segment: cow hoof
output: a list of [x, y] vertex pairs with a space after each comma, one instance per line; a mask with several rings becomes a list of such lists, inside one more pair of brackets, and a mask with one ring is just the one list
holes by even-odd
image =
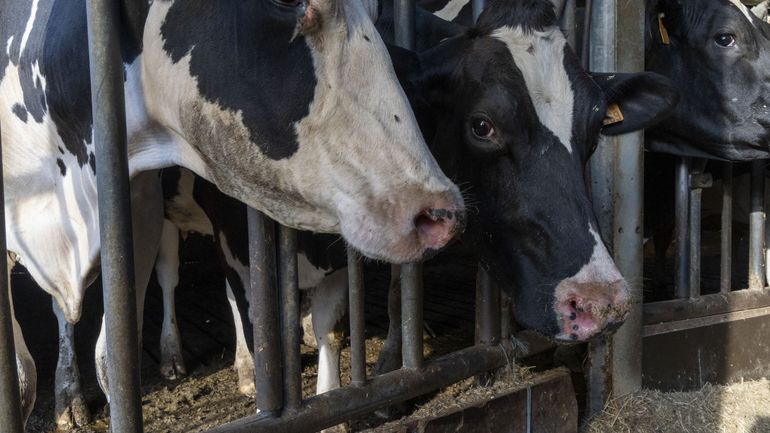
[[70, 431], [77, 428], [83, 427], [90, 422], [90, 413], [83, 397], [81, 393], [75, 393], [78, 395], [69, 395], [63, 396], [57, 395], [56, 408], [56, 421], [57, 431], [64, 432]]
[[253, 398], [256, 396], [255, 380], [253, 376], [243, 375], [239, 372], [238, 386], [239, 392], [245, 396]]
[[160, 366], [160, 372], [162, 376], [168, 380], [176, 380], [187, 376], [187, 370], [181, 355], [177, 355], [175, 356], [170, 356], [162, 360]]

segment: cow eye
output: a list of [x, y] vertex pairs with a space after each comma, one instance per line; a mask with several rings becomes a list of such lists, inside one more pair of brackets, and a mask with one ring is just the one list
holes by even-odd
[[488, 140], [492, 138], [496, 133], [495, 129], [491, 121], [483, 117], [475, 117], [471, 119], [471, 130], [474, 136], [479, 139]]
[[717, 34], [714, 38], [714, 42], [720, 47], [727, 48], [732, 47], [736, 45], [736, 38], [734, 34], [728, 33]]

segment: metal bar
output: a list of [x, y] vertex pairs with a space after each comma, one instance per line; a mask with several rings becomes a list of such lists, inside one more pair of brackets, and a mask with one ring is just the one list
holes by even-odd
[[770, 307], [761, 307], [752, 309], [694, 318], [650, 325], [645, 325], [643, 335], [645, 337], [665, 334], [698, 328], [702, 328], [719, 324], [745, 320], [763, 316], [770, 316]]
[[[580, 53], [581, 55], [581, 64], [585, 70], [589, 70], [589, 65], [592, 61], [591, 59], [594, 55], [594, 43], [597, 41], [592, 37], [593, 21], [595, 18], [593, 10], [593, 0], [585, 0], [583, 36], [582, 44]], [[602, 27], [600, 24], [596, 27]], [[615, 51], [613, 47], [613, 56]], [[606, 7], [605, 5], [599, 5]]]
[[350, 343], [351, 347], [351, 377], [353, 386], [362, 386], [366, 381], [366, 357], [365, 334], [365, 298], [364, 275], [363, 266], [360, 255], [352, 248], [348, 247], [347, 253], [349, 286]]
[[690, 257], [689, 250], [689, 232], [688, 228], [689, 220], [689, 202], [690, 198], [689, 189], [689, 177], [691, 162], [690, 158], [686, 157], [682, 157], [677, 160], [676, 166], [675, 201], [675, 226], [676, 248], [677, 250], [675, 268], [675, 293], [677, 298], [684, 299], [690, 297], [689, 278], [689, 261]]
[[[602, 236], [612, 243], [613, 257], [621, 273], [628, 283], [633, 302], [631, 311], [623, 327], [612, 337], [598, 340], [589, 346], [592, 367], [588, 370], [589, 395], [588, 416], [593, 415], [600, 411], [610, 394], [621, 395], [641, 389], [641, 341], [642, 323], [641, 318], [643, 241], [642, 237], [643, 159], [643, 133], [637, 132], [610, 139], [600, 146], [600, 150], [591, 161], [593, 194], [597, 216]], [[587, 0], [584, 55], [590, 54], [590, 69], [599, 72], [636, 72], [644, 70], [644, 2], [594, 2]]]
[[692, 162], [691, 172], [688, 183], [690, 188], [689, 230], [689, 235], [690, 241], [689, 248], [690, 258], [689, 281], [689, 298], [695, 298], [701, 295], [701, 235], [702, 231], [701, 227], [702, 205], [702, 188], [693, 184], [693, 177], [700, 175], [705, 168], [705, 160], [696, 160]]
[[512, 301], [510, 297], [503, 293], [500, 294], [501, 301], [500, 303], [501, 315], [500, 319], [501, 323], [501, 336], [500, 334], [501, 339], [509, 339], [513, 335], [514, 331], [514, 326], [512, 310]]
[[759, 290], [739, 290], [724, 294], [716, 294], [704, 295], [695, 299], [671, 300], [644, 304], [644, 324], [649, 325], [726, 313], [761, 307], [770, 306], [770, 289], [766, 288]]
[[120, 40], [120, 3], [108, 0], [87, 0], [88, 34], [93, 122], [93, 135], [97, 161], [96, 168], [101, 250], [101, 268], [103, 285], [110, 399], [111, 430], [122, 433], [139, 433], [143, 431], [140, 383], [140, 356], [137, 323], [137, 299], [135, 291], [130, 197], [124, 91], [124, 74]]
[[415, 16], [415, 0], [395, 0], [394, 5], [394, 41], [397, 46], [408, 49], [413, 50], [415, 46], [416, 25]]
[[307, 399], [301, 409], [285, 415], [280, 419], [264, 417], [257, 415], [241, 419], [209, 431], [208, 433], [245, 433], [249, 432], [272, 433], [295, 433], [314, 432], [333, 426], [350, 419], [433, 391], [465, 379], [506, 365], [514, 360], [510, 345], [474, 346], [427, 362], [423, 369], [402, 369], [374, 377], [365, 386], [341, 388]]
[[577, 43], [577, 0], [566, 0], [560, 22], [560, 26], [566, 37], [569, 44], [575, 53], [578, 48]]
[[422, 264], [407, 264], [402, 266], [401, 282], [402, 336], [403, 334], [402, 358], [404, 368], [413, 369], [421, 368], [423, 361], [423, 293]]
[[722, 201], [721, 226], [721, 246], [720, 269], [720, 289], [722, 293], [730, 293], [732, 286], [732, 258], [733, 238], [732, 233], [733, 211], [733, 163], [725, 162], [723, 166], [722, 186], [723, 184]]
[[472, 12], [473, 20], [474, 24], [476, 22], [486, 6], [487, 0], [472, 0]]
[[498, 344], [501, 338], [501, 303], [499, 286], [493, 282], [488, 272], [479, 264], [476, 283], [476, 344], [482, 344], [493, 345]]
[[749, 271], [749, 289], [760, 289], [765, 287], [764, 256], [765, 226], [766, 214], [765, 215], [764, 192], [765, 188], [764, 175], [764, 167], [767, 161], [753, 161], [751, 164], [751, 199], [750, 232]]
[[248, 208], [248, 217], [251, 297], [250, 306], [253, 315], [251, 319], [253, 325], [256, 401], [256, 406], [259, 411], [269, 416], [279, 416], [283, 401], [279, 305], [276, 275], [276, 251], [275, 228], [274, 222], [255, 209]]
[[281, 304], [281, 327], [283, 360], [284, 410], [296, 410], [302, 403], [300, 336], [300, 307], [299, 298], [297, 253], [298, 243], [296, 230], [285, 227], [280, 225], [278, 231], [279, 285]]
[[[3, 264], [0, 268], [0, 433], [21, 433], [24, 429], [22, 416], [15, 347], [14, 343], [12, 306], [7, 265]], [[7, 259], [4, 206], [0, 210], [0, 235], [0, 254]], [[0, 183], [0, 203], [4, 203], [4, 190]], [[0, 150], [0, 180], [2, 180], [2, 154]], [[3, 133], [0, 129], [0, 138]]]

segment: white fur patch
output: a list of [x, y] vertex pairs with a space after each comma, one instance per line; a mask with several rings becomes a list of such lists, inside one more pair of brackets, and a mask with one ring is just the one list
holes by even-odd
[[610, 254], [597, 231], [589, 224], [588, 230], [595, 240], [594, 250], [588, 263], [584, 265], [579, 272], [568, 279], [576, 283], [583, 283], [596, 282], [611, 283], [622, 279], [623, 278]]
[[526, 32], [521, 28], [502, 27], [494, 32], [491, 36], [507, 44], [517, 66], [522, 73], [529, 93], [541, 123], [552, 132], [568, 150], [572, 154], [571, 140], [572, 136], [573, 111], [575, 99], [570, 80], [564, 66], [564, 49], [567, 41], [557, 28], [552, 28], [542, 32]]
[[471, 0], [451, 0], [440, 10], [434, 12], [434, 15], [438, 17], [447, 21], [452, 21], [457, 18], [461, 11]]

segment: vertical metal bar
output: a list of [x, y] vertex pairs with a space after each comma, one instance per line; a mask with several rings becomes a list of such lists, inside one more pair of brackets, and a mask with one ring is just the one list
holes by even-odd
[[689, 230], [690, 243], [689, 248], [690, 258], [689, 281], [689, 297], [693, 299], [699, 297], [701, 293], [701, 234], [702, 198], [702, 188], [692, 183], [692, 177], [702, 174], [705, 167], [705, 160], [695, 160], [692, 164], [691, 174], [689, 183], [690, 191]]
[[476, 343], [480, 344], [495, 345], [499, 343], [501, 335], [501, 324], [500, 293], [499, 286], [493, 282], [489, 274], [480, 264], [477, 272], [476, 289]]
[[[600, 158], [592, 166], [593, 185], [603, 187], [600, 191], [594, 190], [593, 195], [603, 200], [597, 203], [599, 210], [599, 223], [604, 239], [612, 241], [615, 262], [628, 283], [633, 303], [631, 312], [622, 328], [606, 344], [602, 341], [590, 345], [591, 355], [591, 367], [589, 371], [590, 401], [606, 401], [610, 392], [616, 395], [623, 395], [641, 388], [642, 278], [643, 241], [642, 237], [643, 159], [643, 133], [637, 132], [611, 139], [608, 143], [604, 143]], [[590, 38], [589, 50], [583, 52], [590, 52], [591, 70], [605, 72], [619, 71], [636, 72], [644, 70], [644, 2], [593, 2], [586, 0], [586, 31]], [[601, 410], [600, 406], [592, 405], [589, 410]]]
[[732, 288], [732, 255], [733, 241], [732, 232], [733, 210], [733, 164], [726, 161], [723, 165], [723, 179], [721, 226], [720, 289], [722, 293], [729, 293]]
[[[12, 307], [8, 275], [8, 266], [1, 262], [0, 267], [0, 433], [22, 433], [23, 425], [15, 349], [13, 330], [13, 324]], [[0, 238], [0, 253], [7, 261], [4, 206], [0, 210]], [[4, 203], [4, 190], [0, 181], [0, 203]], [[2, 153], [0, 144], [0, 180], [2, 180]], [[0, 138], [3, 133], [0, 129]]]
[[690, 294], [689, 279], [689, 261], [690, 257], [689, 250], [689, 232], [688, 228], [689, 220], [689, 212], [690, 208], [689, 203], [690, 198], [689, 189], [689, 177], [691, 162], [689, 157], [682, 157], [677, 160], [675, 182], [675, 226], [676, 248], [677, 250], [675, 268], [675, 293], [677, 298], [684, 299], [688, 298]]
[[302, 397], [301, 375], [300, 330], [299, 316], [300, 312], [298, 278], [298, 269], [297, 252], [298, 244], [297, 231], [283, 226], [279, 226], [278, 234], [279, 282], [281, 302], [281, 326], [283, 359], [284, 409], [291, 410], [297, 409], [301, 405]]
[[750, 232], [749, 273], [749, 289], [761, 289], [765, 287], [764, 258], [765, 226], [766, 214], [765, 215], [764, 192], [765, 188], [764, 169], [767, 161], [753, 161], [751, 164], [751, 199]]
[[502, 340], [506, 340], [510, 338], [513, 334], [514, 325], [513, 327], [512, 303], [511, 298], [505, 294], [501, 292], [501, 303], [500, 301], [501, 317], [500, 319], [501, 323], [501, 334], [500, 336]]
[[576, 53], [578, 49], [577, 42], [577, 4], [576, 0], [566, 0], [563, 12], [560, 21], [560, 26], [566, 37], [569, 44]]
[[423, 361], [423, 293], [422, 264], [402, 264], [401, 275], [402, 292], [401, 297], [403, 345], [402, 352], [403, 367], [408, 368], [421, 368]]
[[352, 384], [355, 386], [363, 385], [366, 381], [366, 357], [365, 334], [365, 317], [364, 313], [365, 305], [364, 293], [365, 295], [363, 266], [360, 255], [354, 249], [349, 247], [347, 251], [349, 286], [349, 304], [350, 326], [351, 356], [351, 374]]
[[395, 29], [394, 39], [397, 46], [408, 49], [413, 50], [415, 45], [415, 28], [416, 24], [415, 17], [415, 0], [395, 0], [394, 7], [394, 21]]
[[248, 208], [248, 217], [251, 297], [250, 306], [253, 315], [251, 319], [253, 327], [256, 398], [256, 406], [260, 413], [270, 416], [278, 416], [283, 404], [280, 326], [278, 291], [276, 277], [276, 254], [275, 223], [254, 208]]
[[123, 433], [139, 433], [143, 431], [140, 383], [140, 355], [137, 331], [137, 301], [134, 283], [134, 272], [125, 110], [123, 79], [124, 75], [120, 41], [120, 3], [108, 0], [88, 0], [87, 5], [88, 35], [93, 117], [93, 137], [96, 150], [96, 168], [101, 250], [101, 268], [103, 284], [110, 396], [111, 430]]
[[486, 5], [487, 1], [488, 0], [472, 0], [472, 13], [474, 24], [478, 19], [478, 18], [483, 11]]

